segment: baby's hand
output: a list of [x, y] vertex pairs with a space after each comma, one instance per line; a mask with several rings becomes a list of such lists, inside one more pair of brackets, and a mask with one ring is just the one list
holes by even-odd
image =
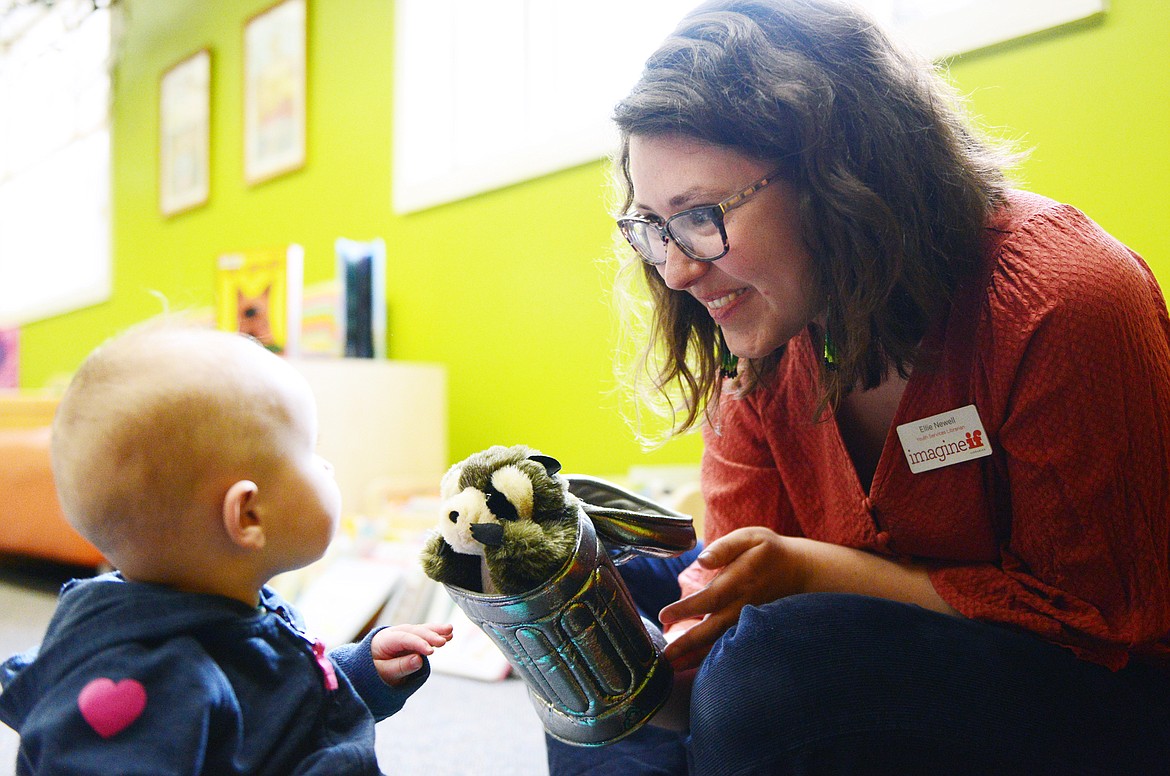
[[451, 624], [402, 624], [385, 628], [376, 633], [371, 643], [371, 650], [376, 670], [383, 681], [392, 686], [397, 686], [423, 666], [422, 656], [432, 654], [435, 648], [443, 646], [452, 638], [453, 628]]

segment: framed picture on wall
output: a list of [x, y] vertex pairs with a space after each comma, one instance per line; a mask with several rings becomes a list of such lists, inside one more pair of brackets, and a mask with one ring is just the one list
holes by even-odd
[[160, 80], [159, 99], [159, 205], [163, 215], [169, 216], [207, 203], [209, 196], [210, 162], [210, 87], [211, 55], [209, 50], [203, 49], [184, 59], [165, 71]]
[[248, 20], [244, 32], [244, 156], [245, 178], [250, 185], [300, 168], [305, 162], [306, 130], [306, 32], [307, 0], [284, 0]]

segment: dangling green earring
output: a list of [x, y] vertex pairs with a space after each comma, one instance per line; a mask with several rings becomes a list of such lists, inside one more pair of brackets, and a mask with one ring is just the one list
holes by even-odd
[[838, 367], [836, 346], [830, 335], [827, 320], [823, 335], [823, 346], [822, 359], [824, 367], [827, 371], [836, 371]]
[[824, 333], [823, 352], [822, 357], [825, 368], [829, 371], [836, 371], [838, 367], [836, 347], [830, 337], [827, 328]]
[[737, 376], [738, 370], [738, 357], [731, 353], [725, 341], [722, 330], [720, 327], [719, 332], [719, 351], [721, 368], [720, 373], [722, 378], [733, 378]]

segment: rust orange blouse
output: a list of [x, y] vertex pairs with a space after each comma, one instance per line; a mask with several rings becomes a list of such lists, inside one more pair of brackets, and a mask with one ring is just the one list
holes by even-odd
[[[790, 342], [775, 387], [723, 401], [716, 430], [707, 426], [702, 467], [707, 542], [744, 525], [765, 525], [777, 531], [927, 562], [938, 594], [965, 616], [1026, 630], [1117, 670], [1135, 656], [1170, 666], [1170, 326], [1164, 297], [1146, 264], [1076, 209], [1018, 191], [989, 227], [984, 275], [960, 289], [947, 320], [923, 340], [926, 351], [940, 354], [933, 364], [915, 368], [895, 416], [893, 427], [974, 403], [993, 454], [913, 475], [894, 428], [889, 432], [869, 493], [864, 492], [834, 420], [812, 421], [817, 399], [817, 358], [807, 333]], [[694, 589], [694, 567], [683, 574], [684, 589]]]

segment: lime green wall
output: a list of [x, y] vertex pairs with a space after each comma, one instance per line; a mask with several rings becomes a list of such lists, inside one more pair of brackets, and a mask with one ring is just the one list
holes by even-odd
[[[332, 275], [334, 238], [384, 236], [388, 247], [389, 350], [392, 358], [443, 362], [449, 369], [451, 458], [457, 459], [492, 443], [529, 443], [559, 457], [572, 470], [617, 474], [632, 464], [694, 462], [701, 448], [693, 435], [648, 456], [641, 452], [615, 411], [609, 365], [613, 326], [606, 300], [606, 275], [598, 261], [610, 246], [610, 225], [605, 209], [606, 166], [601, 161], [402, 218], [390, 212], [393, 9], [387, 0], [310, 0], [308, 161], [304, 169], [252, 188], [243, 183], [241, 141], [242, 23], [270, 0], [123, 0], [125, 28], [114, 84], [114, 298], [106, 304], [27, 326], [23, 334], [22, 384], [36, 388], [75, 368], [88, 350], [122, 327], [160, 310], [151, 290], [161, 291], [175, 308], [211, 305], [213, 257], [228, 250], [295, 242], [305, 246], [308, 283]], [[982, 119], [1037, 148], [1023, 172], [1032, 188], [1076, 204], [1147, 257], [1164, 283], [1170, 286], [1170, 230], [1165, 229], [1170, 201], [1170, 46], [1170, 8], [1159, 0], [1115, 0], [1106, 19], [970, 55], [954, 63], [952, 73]], [[209, 205], [167, 220], [157, 208], [157, 89], [163, 70], [203, 46], [212, 50], [212, 190]]]
[[1025, 187], [1077, 206], [1148, 260], [1165, 289], [1170, 290], [1170, 144], [1170, 5], [1164, 0], [1112, 0], [1105, 16], [977, 52], [951, 63], [952, 78], [971, 99], [970, 107], [983, 124], [1019, 141], [1021, 148], [1032, 148], [1032, 155], [1020, 171]]

